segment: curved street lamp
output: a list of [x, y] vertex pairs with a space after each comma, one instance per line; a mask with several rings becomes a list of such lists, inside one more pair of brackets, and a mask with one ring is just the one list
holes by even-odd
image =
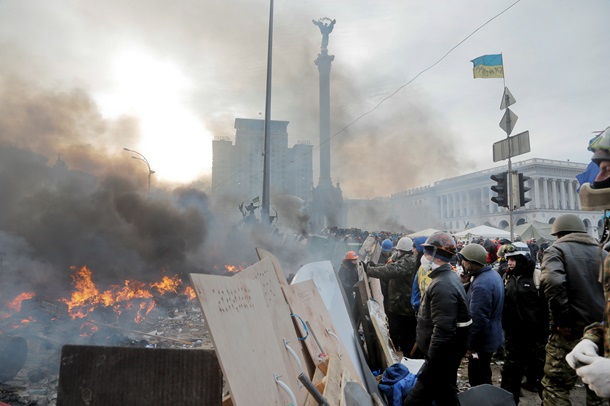
[[137, 156], [133, 156], [132, 154], [131, 158], [143, 161], [147, 166], [149, 172], [148, 173], [148, 196], [150, 196], [150, 189], [151, 175], [155, 173], [156, 172], [152, 170], [148, 161], [142, 154], [136, 151], [127, 148], [123, 148], [123, 150], [139, 155]]

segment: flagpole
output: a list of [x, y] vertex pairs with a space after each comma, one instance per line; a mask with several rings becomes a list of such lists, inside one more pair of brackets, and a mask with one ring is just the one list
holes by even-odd
[[[514, 237], [513, 214], [513, 184], [512, 171], [512, 147], [509, 139], [511, 134], [507, 131], [508, 149], [508, 163], [507, 182], [508, 186], [509, 214], [510, 240], [513, 241]], [[506, 82], [505, 67], [502, 56], [503, 79], [505, 103], [507, 110], [509, 110], [509, 96], [506, 90]], [[507, 114], [507, 128], [511, 129], [510, 115], [511, 114]], [[499, 55], [503, 55], [502, 53]]]

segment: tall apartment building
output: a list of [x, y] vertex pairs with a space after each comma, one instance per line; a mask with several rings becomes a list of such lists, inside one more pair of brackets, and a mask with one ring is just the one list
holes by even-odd
[[[212, 194], [230, 196], [238, 200], [247, 202], [258, 196], [262, 198], [263, 175], [264, 127], [264, 120], [236, 118], [234, 127], [236, 131], [234, 144], [229, 137], [216, 138], [213, 143]], [[312, 154], [313, 146], [306, 142], [299, 142], [291, 148], [288, 147], [288, 121], [270, 121], [270, 196], [284, 194], [293, 195], [305, 200], [309, 200], [313, 181]]]

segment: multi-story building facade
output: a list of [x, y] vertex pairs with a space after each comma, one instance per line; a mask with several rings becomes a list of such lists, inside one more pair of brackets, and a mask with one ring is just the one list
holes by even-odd
[[[398, 222], [414, 230], [431, 227], [451, 231], [460, 231], [470, 227], [484, 224], [499, 228], [508, 228], [510, 216], [508, 209], [499, 206], [490, 199], [497, 194], [490, 189], [495, 183], [490, 176], [508, 170], [507, 164], [493, 169], [488, 169], [436, 182], [431, 186], [413, 189], [392, 195], [390, 201], [391, 211]], [[575, 176], [585, 171], [587, 164], [534, 158], [512, 164], [512, 170], [519, 172], [530, 178], [524, 184], [531, 189], [526, 194], [531, 200], [522, 207], [513, 211], [513, 224], [518, 225], [535, 221], [552, 224], [558, 216], [564, 213], [575, 213], [583, 220], [591, 233], [595, 234], [602, 225], [602, 213], [581, 211], [580, 200], [577, 192], [579, 184]]]
[[[264, 120], [236, 118], [235, 123], [236, 132], [234, 145], [229, 137], [216, 138], [213, 143], [212, 191], [213, 195], [227, 195], [242, 201], [248, 201], [258, 196], [262, 196], [263, 175], [264, 129]], [[313, 182], [312, 154], [313, 146], [307, 142], [299, 142], [291, 148], [288, 147], [288, 121], [271, 121], [270, 123], [270, 181], [271, 195], [285, 194], [293, 195], [305, 200], [309, 200]]]
[[[478, 225], [487, 225], [499, 228], [509, 227], [510, 215], [508, 209], [500, 207], [490, 199], [497, 194], [490, 189], [496, 183], [490, 179], [491, 175], [507, 171], [506, 165], [436, 182], [432, 185], [413, 189], [394, 194], [388, 199], [376, 201], [377, 211], [384, 213], [384, 219], [368, 219], [369, 229], [383, 229], [385, 224], [400, 224], [413, 231], [429, 228], [433, 228], [456, 232]], [[513, 211], [513, 226], [536, 221], [552, 224], [557, 217], [564, 213], [575, 213], [583, 220], [592, 235], [597, 235], [598, 229], [602, 227], [602, 213], [581, 211], [580, 201], [577, 191], [579, 184], [575, 177], [586, 169], [586, 164], [535, 158], [511, 164], [512, 170], [520, 172], [530, 179], [525, 182], [525, 186], [530, 188], [527, 195], [531, 200], [522, 207]], [[360, 201], [356, 206], [363, 206]]]

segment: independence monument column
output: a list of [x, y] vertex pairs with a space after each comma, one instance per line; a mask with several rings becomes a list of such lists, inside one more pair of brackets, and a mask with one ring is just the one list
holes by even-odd
[[330, 166], [330, 75], [331, 63], [334, 59], [334, 55], [329, 55], [327, 47], [329, 40], [329, 35], [332, 31], [336, 21], [325, 17], [318, 20], [311, 20], [317, 26], [318, 26], [322, 35], [321, 49], [315, 62], [319, 71], [319, 115], [320, 137], [320, 171], [319, 186], [323, 186], [331, 185]]
[[320, 53], [315, 61], [319, 72], [319, 112], [320, 140], [320, 176], [318, 186], [313, 189], [313, 197], [311, 217], [312, 230], [320, 231], [326, 227], [342, 225], [342, 209], [343, 203], [342, 192], [338, 183], [336, 187], [332, 185], [330, 171], [330, 75], [331, 63], [334, 59], [334, 55], [328, 55], [328, 49], [329, 35], [333, 30], [336, 20], [325, 17], [318, 20], [312, 20], [313, 24], [319, 28], [322, 36]]

